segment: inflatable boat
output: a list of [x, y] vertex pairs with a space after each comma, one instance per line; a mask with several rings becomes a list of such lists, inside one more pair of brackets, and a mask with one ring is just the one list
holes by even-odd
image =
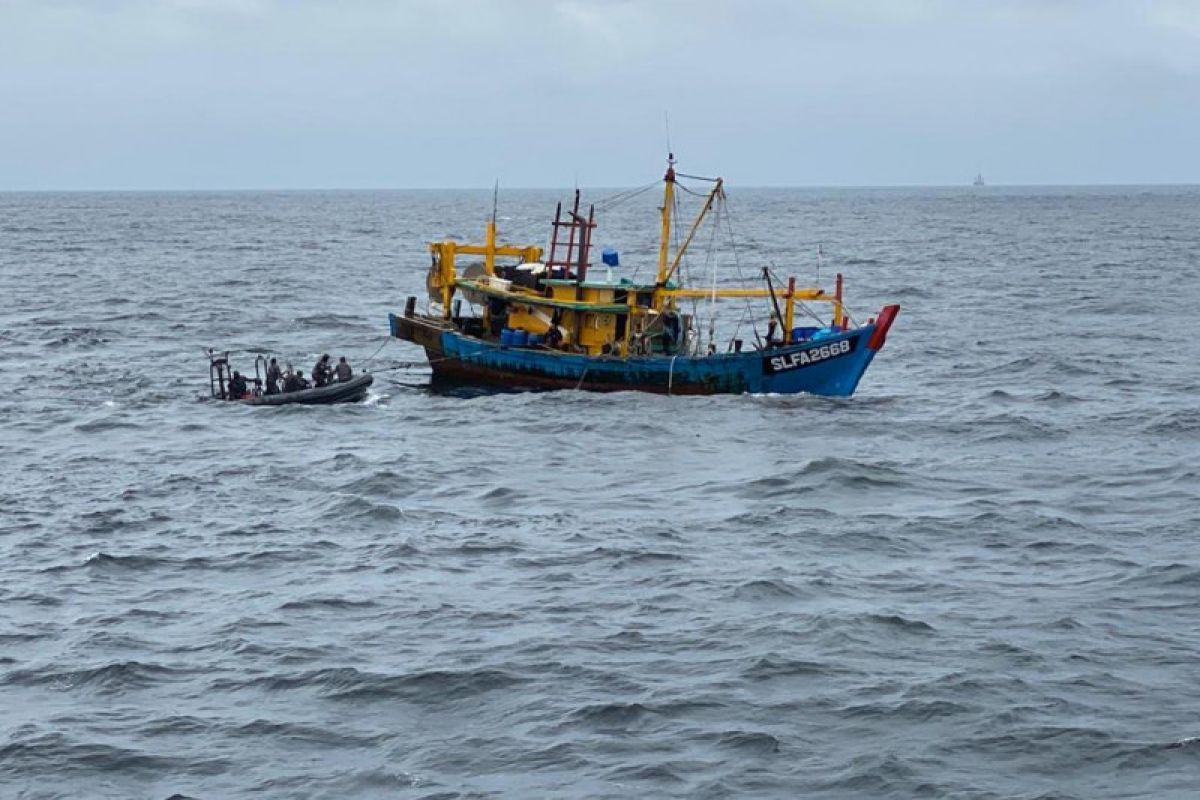
[[220, 354], [210, 349], [208, 353], [210, 362], [210, 394], [213, 399], [257, 406], [304, 405], [324, 405], [362, 401], [373, 382], [372, 374], [364, 373], [343, 382], [334, 382], [324, 386], [291, 391], [268, 393], [264, 390], [264, 377], [267, 366], [266, 357], [258, 356], [255, 360], [255, 376], [246, 378], [231, 368], [228, 352]]
[[337, 382], [321, 387], [289, 392], [251, 396], [240, 401], [244, 404], [258, 406], [273, 406], [293, 404], [320, 405], [360, 401], [366, 396], [368, 388], [373, 384], [373, 376], [369, 374], [361, 374], [346, 382]]

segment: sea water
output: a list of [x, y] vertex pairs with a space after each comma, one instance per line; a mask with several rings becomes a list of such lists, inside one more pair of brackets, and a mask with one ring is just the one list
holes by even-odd
[[[491, 191], [0, 194], [0, 776], [2, 798], [916, 797], [1003, 798], [1195, 797], [1200, 781], [1200, 322], [1200, 190], [1191, 187], [986, 189], [730, 190], [731, 215], [689, 255], [685, 274], [695, 286], [793, 274], [824, 285], [844, 272], [850, 309], [861, 322], [888, 301], [903, 306], [888, 342], [851, 399], [766, 396], [672, 397], [571, 392], [461, 396], [431, 391], [419, 349], [386, 338], [387, 316], [415, 294], [424, 308], [428, 239], [481, 240]], [[243, 370], [260, 351], [308, 371], [322, 352], [377, 372], [369, 402], [341, 407], [252, 408], [209, 402], [207, 348], [228, 349]], [[646, 195], [599, 218], [596, 244], [620, 249], [619, 278], [653, 275], [657, 199]], [[544, 245], [553, 204], [569, 192], [509, 191], [499, 197], [501, 239]], [[744, 303], [720, 310], [713, 328], [754, 341]], [[768, 310], [752, 307], [761, 334]]]

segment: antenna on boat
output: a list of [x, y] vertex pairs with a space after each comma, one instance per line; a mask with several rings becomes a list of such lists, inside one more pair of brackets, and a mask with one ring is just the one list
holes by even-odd
[[819, 242], [817, 247], [816, 270], [816, 277], [815, 284], [819, 286], [820, 282], [820, 271], [822, 263], [822, 246]]
[[498, 198], [498, 178], [496, 178], [494, 186], [493, 199], [492, 222], [494, 226], [497, 220]]

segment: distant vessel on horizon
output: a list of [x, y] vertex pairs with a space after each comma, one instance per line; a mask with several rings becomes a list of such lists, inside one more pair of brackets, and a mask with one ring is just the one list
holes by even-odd
[[985, 186], [985, 182], [982, 173], [977, 173], [976, 177], [974, 178], [973, 185], [977, 187]]

